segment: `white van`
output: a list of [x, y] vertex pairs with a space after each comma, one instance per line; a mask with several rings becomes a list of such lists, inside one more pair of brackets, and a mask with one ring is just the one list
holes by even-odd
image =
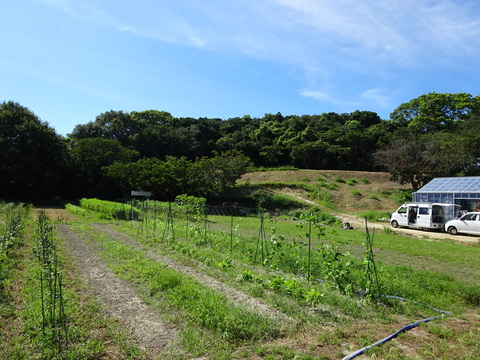
[[446, 222], [455, 218], [456, 214], [460, 209], [460, 205], [436, 203], [405, 203], [398, 208], [391, 216], [390, 224], [394, 228], [401, 226], [412, 227], [410, 228], [433, 229], [443, 229]]

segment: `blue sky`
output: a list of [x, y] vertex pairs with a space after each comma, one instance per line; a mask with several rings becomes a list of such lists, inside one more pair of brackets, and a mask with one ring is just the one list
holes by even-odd
[[344, 113], [359, 110], [375, 111], [384, 119], [399, 105], [428, 92], [470, 93], [475, 96], [480, 94], [480, 2], [476, 0], [377, 0], [361, 1], [339, 0], [20, 0], [3, 2], [0, 17], [1, 54], [0, 59], [0, 101], [13, 100], [28, 108], [63, 135], [70, 133], [76, 125], [93, 121], [97, 115], [110, 110], [137, 111], [152, 109], [167, 111], [176, 117], [206, 117], [226, 119], [246, 115], [261, 117], [265, 114], [280, 112], [284, 115], [320, 114], [324, 112]]

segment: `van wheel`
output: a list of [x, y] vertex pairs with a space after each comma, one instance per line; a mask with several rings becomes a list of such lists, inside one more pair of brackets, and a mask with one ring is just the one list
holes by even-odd
[[393, 228], [397, 228], [398, 226], [398, 222], [395, 220], [394, 219], [391, 223], [391, 225]]
[[453, 226], [449, 228], [448, 231], [451, 235], [456, 235], [458, 234], [458, 230], [454, 227]]

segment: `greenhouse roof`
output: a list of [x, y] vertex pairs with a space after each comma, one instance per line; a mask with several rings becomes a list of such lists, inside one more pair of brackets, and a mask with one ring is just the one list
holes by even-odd
[[440, 178], [436, 178], [431, 181], [423, 187], [416, 192], [480, 192], [480, 177], [473, 177], [458, 177]]

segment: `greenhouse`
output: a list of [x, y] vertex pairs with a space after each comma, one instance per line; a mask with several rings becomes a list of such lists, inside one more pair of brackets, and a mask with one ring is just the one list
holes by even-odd
[[412, 195], [414, 202], [445, 203], [461, 205], [462, 210], [475, 211], [480, 209], [480, 177], [475, 177], [456, 177], [436, 178], [431, 181]]

